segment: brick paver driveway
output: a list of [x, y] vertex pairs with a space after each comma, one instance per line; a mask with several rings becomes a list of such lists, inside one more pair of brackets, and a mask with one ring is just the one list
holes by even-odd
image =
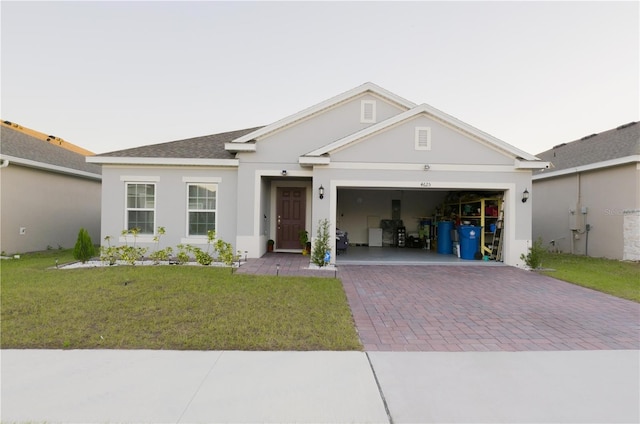
[[338, 276], [342, 280], [365, 351], [503, 351], [558, 350], [640, 349], [640, 304], [611, 296], [531, 272], [511, 267], [449, 266], [410, 266], [346, 265], [339, 268]]
[[496, 351], [640, 349], [640, 304], [567, 283], [532, 272], [508, 266], [444, 265], [407, 266], [399, 265], [342, 265], [336, 270], [309, 270], [309, 258], [298, 254], [270, 253], [258, 259], [250, 259], [237, 273], [300, 276], [336, 277], [341, 278], [365, 351]]

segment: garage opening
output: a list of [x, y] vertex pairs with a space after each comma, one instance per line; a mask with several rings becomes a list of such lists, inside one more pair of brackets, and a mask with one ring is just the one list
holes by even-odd
[[341, 264], [370, 263], [385, 263], [490, 264], [501, 263], [502, 257], [501, 244], [504, 207], [504, 192], [497, 190], [398, 189], [380, 188], [344, 187], [338, 189], [336, 215], [337, 237], [336, 244], [336, 263]]

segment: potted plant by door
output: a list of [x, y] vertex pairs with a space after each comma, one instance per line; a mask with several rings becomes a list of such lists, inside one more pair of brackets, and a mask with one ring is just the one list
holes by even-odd
[[275, 244], [274, 240], [270, 239], [267, 242], [267, 252], [273, 252], [274, 248], [274, 244]]
[[302, 248], [302, 255], [306, 255], [311, 252], [310, 251], [310, 246], [308, 238], [308, 232], [305, 230], [300, 230], [299, 233], [299, 238], [300, 244]]

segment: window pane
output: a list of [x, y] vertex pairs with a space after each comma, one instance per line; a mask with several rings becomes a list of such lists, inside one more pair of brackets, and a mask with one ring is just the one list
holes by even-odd
[[207, 235], [208, 230], [215, 230], [215, 212], [189, 212], [189, 235]]
[[146, 185], [146, 195], [145, 200], [146, 198], [145, 208], [154, 208], [155, 206], [155, 186], [153, 185]]
[[140, 234], [154, 234], [154, 211], [128, 211], [128, 230], [135, 228], [139, 229]]
[[194, 184], [189, 186], [189, 197], [188, 206], [189, 210], [215, 210], [216, 206], [216, 185], [212, 184], [202, 184], [198, 185]]
[[127, 208], [154, 208], [155, 204], [155, 186], [152, 184], [127, 184]]

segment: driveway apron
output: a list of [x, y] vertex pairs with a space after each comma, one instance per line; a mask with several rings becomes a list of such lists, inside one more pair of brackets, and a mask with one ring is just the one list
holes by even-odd
[[450, 266], [354, 266], [341, 266], [337, 275], [342, 280], [361, 340], [366, 351], [543, 351], [640, 349], [640, 304], [567, 283], [536, 273], [512, 267]]

